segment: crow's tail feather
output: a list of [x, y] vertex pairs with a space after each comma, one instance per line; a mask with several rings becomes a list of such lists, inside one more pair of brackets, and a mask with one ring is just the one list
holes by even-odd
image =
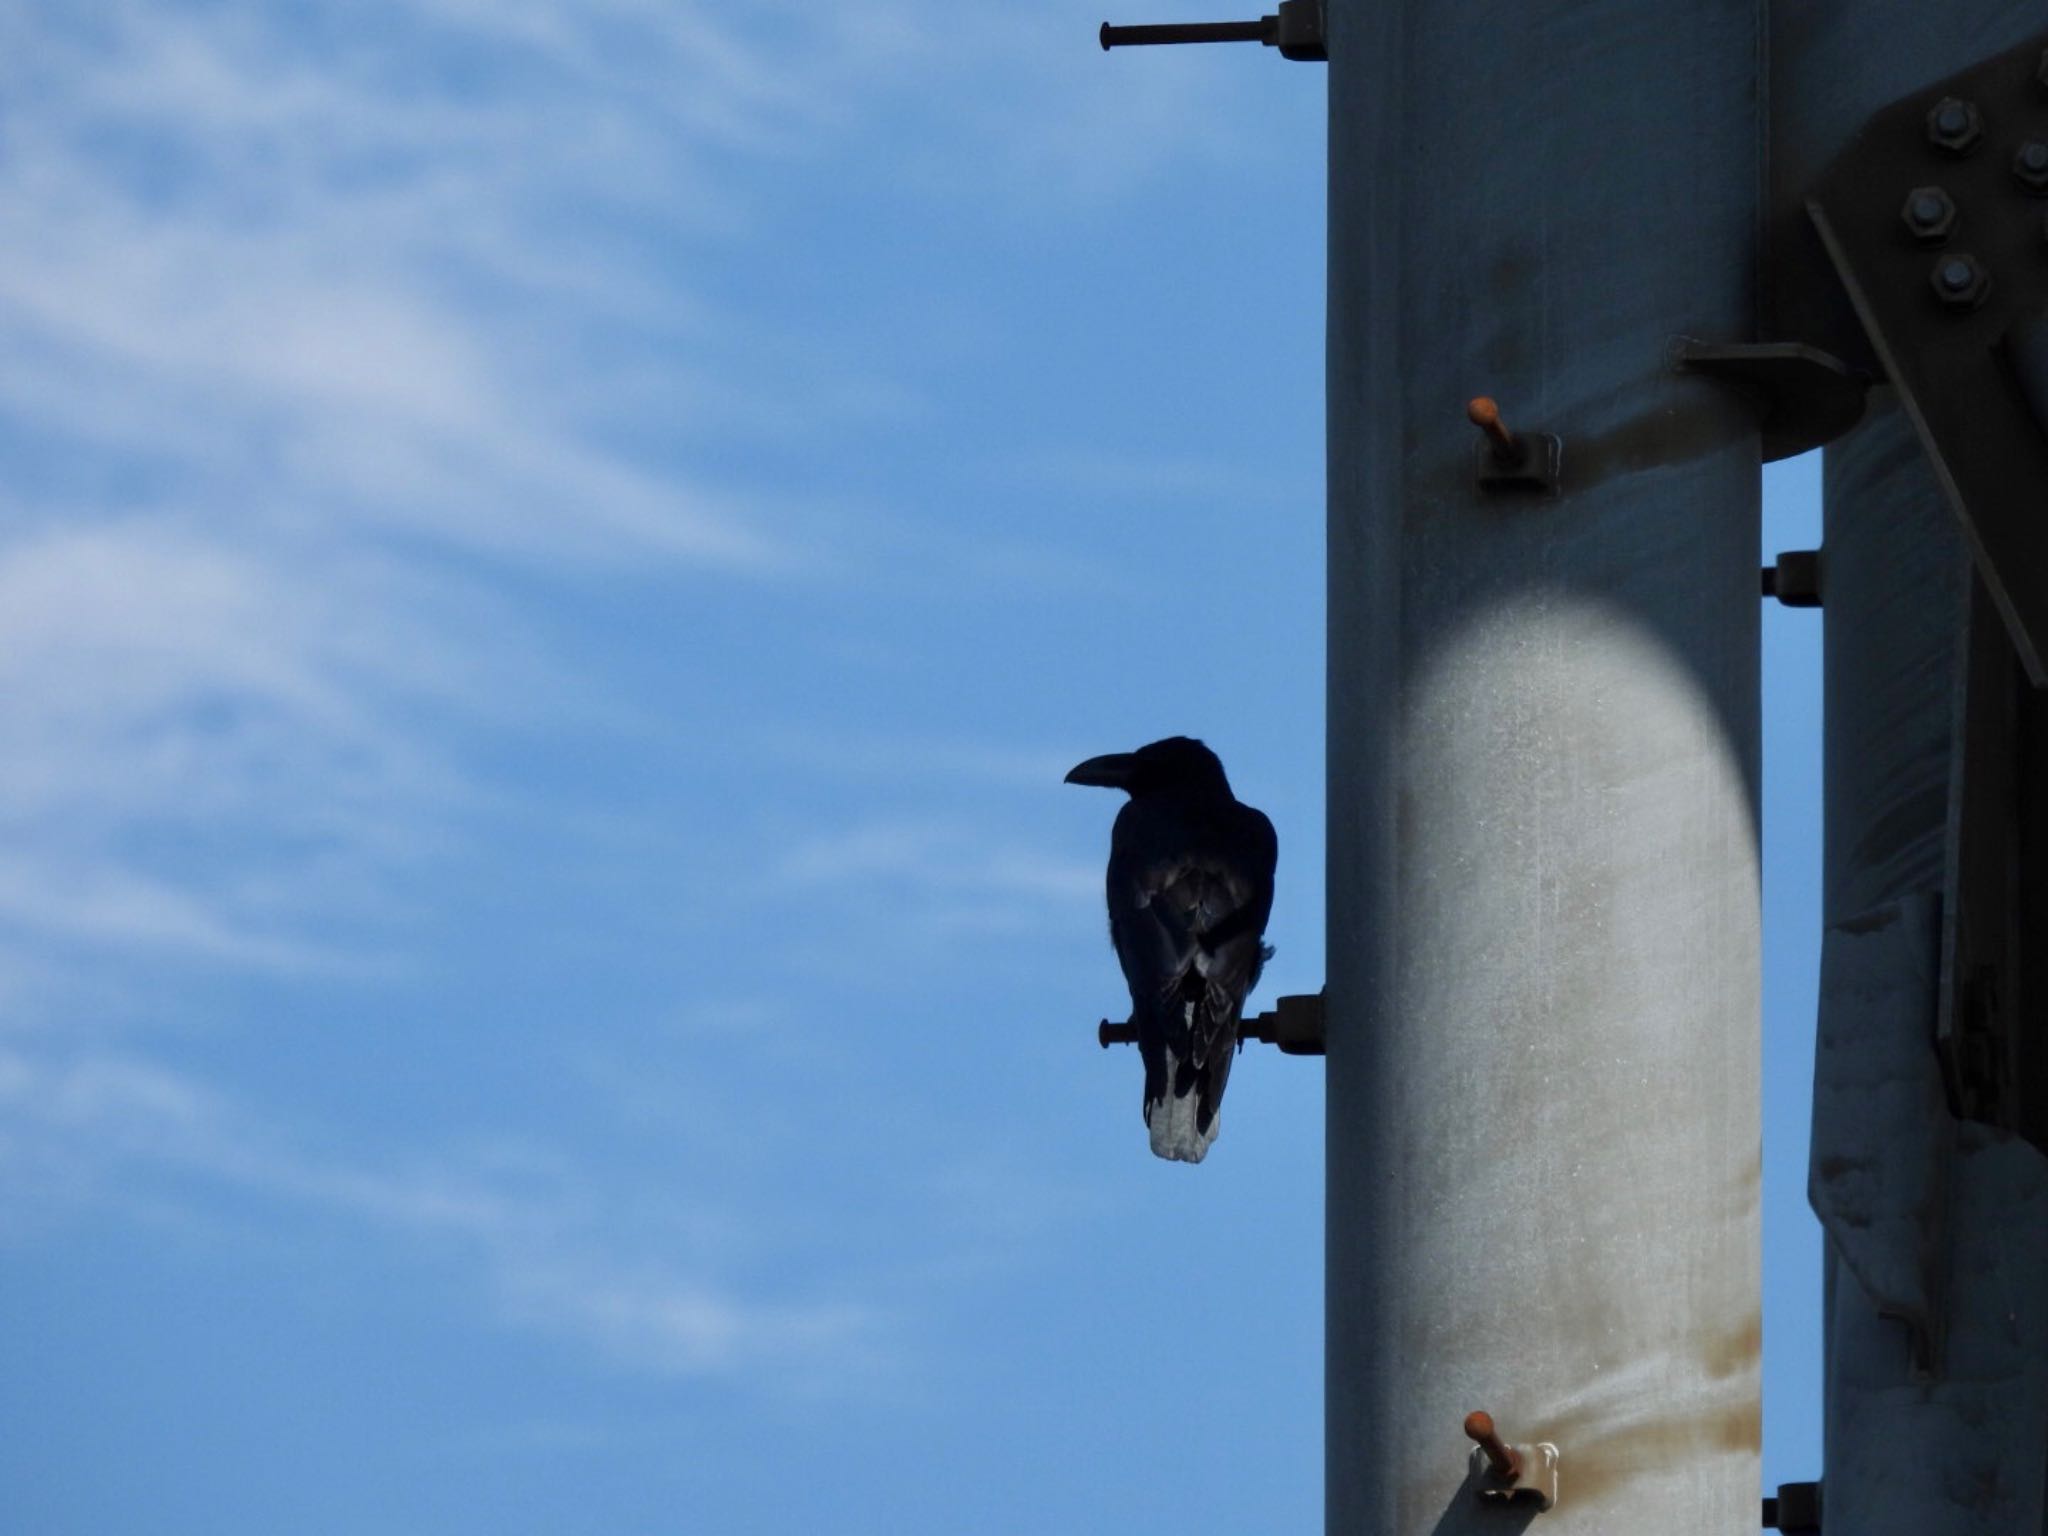
[[1143, 1111], [1153, 1153], [1164, 1160], [1200, 1163], [1220, 1131], [1220, 1103], [1234, 1057], [1235, 1027], [1221, 1034], [1194, 1007], [1192, 1018], [1179, 998], [1167, 1002], [1139, 1033], [1146, 1071]]

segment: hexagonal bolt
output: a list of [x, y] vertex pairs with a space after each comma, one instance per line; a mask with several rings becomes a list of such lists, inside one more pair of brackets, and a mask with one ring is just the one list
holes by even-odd
[[2039, 196], [2048, 195], [2048, 142], [2030, 139], [2022, 144], [2016, 153], [2012, 166], [2014, 177], [2033, 194]]
[[1938, 298], [1946, 306], [1957, 310], [1973, 309], [1982, 303], [1989, 291], [1991, 282], [1989, 273], [1973, 255], [1957, 253], [1940, 257], [1930, 269], [1930, 282]]
[[1957, 211], [1955, 203], [1941, 186], [1916, 187], [1910, 192], [1901, 208], [1901, 219], [1915, 239], [1930, 244], [1945, 240], [1956, 225]]
[[1926, 131], [1929, 142], [1945, 152], [1958, 155], [1968, 151], [1981, 139], [1983, 128], [1981, 115], [1973, 102], [1946, 96], [1929, 109], [1926, 119]]

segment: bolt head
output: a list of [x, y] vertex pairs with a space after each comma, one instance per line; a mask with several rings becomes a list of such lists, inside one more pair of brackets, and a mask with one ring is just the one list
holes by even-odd
[[1981, 115], [1974, 103], [1954, 97], [1946, 97], [1935, 103], [1926, 116], [1926, 131], [1929, 142], [1942, 151], [1953, 154], [1962, 154], [1972, 149], [1982, 136], [1983, 127]]
[[1974, 309], [1983, 302], [1990, 289], [1990, 274], [1973, 255], [1957, 253], [1941, 256], [1934, 262], [1930, 271], [1930, 282], [1940, 302], [1951, 309], [1962, 310]]
[[1955, 225], [1958, 217], [1956, 205], [1943, 187], [1932, 185], [1912, 188], [1901, 207], [1900, 216], [1908, 231], [1915, 239], [1927, 243], [1938, 243], [1948, 237]]
[[2048, 143], [2040, 140], [2027, 140], [2016, 152], [2012, 167], [2014, 176], [2034, 195], [2048, 195]]

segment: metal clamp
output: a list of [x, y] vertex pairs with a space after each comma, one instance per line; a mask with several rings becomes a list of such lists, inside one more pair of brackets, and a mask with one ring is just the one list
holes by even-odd
[[1761, 456], [1767, 463], [1799, 454], [1837, 439], [1856, 426], [1865, 414], [1869, 381], [1862, 373], [1819, 348], [1796, 343], [1711, 344], [1688, 337], [1674, 338], [1666, 354], [1675, 370], [1702, 375], [1739, 391], [1752, 402], [1760, 420]]
[[1464, 1433], [1474, 1441], [1469, 1474], [1477, 1484], [1477, 1494], [1482, 1501], [1500, 1503], [1532, 1500], [1542, 1512], [1555, 1506], [1558, 1493], [1558, 1448], [1549, 1442], [1514, 1445], [1503, 1442], [1489, 1413], [1474, 1410], [1464, 1420]]
[[1477, 478], [1481, 487], [1490, 491], [1531, 490], [1555, 496], [1560, 488], [1561, 440], [1552, 434], [1512, 432], [1502, 420], [1498, 405], [1490, 396], [1472, 398], [1467, 407], [1467, 417], [1484, 435], [1477, 454]]

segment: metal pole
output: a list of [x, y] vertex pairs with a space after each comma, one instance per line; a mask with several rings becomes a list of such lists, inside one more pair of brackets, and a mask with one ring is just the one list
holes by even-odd
[[[1904, 413], [1880, 390], [1865, 425], [1825, 453], [1825, 933], [1810, 1192], [1826, 1241], [1825, 1528], [1870, 1536], [2042, 1536], [2048, 1466], [2048, 1169], [2031, 1146], [1950, 1117], [1935, 1049], [1946, 864], [1970, 568], [1962, 537]], [[1773, 225], [1781, 254], [1797, 251], [1805, 187], [1875, 110], [2048, 27], [2041, 0], [1808, 0], [1776, 8], [1772, 35]], [[1780, 323], [1823, 326], [1833, 287], [1808, 264], [1781, 261]]]
[[[1759, 6], [1747, 0], [1332, 0], [1329, 18], [1331, 137], [1329, 377], [1329, 876], [1326, 1527], [1333, 1536], [1443, 1536], [1524, 1526], [1538, 1501], [1486, 1508], [1501, 1475], [1460, 1429], [1480, 1409], [1523, 1460], [1554, 1444], [1559, 1492], [1542, 1530], [1724, 1536], [1757, 1527], [1759, 1489], [1758, 431], [1744, 404], [1666, 362], [1671, 339], [1753, 340], [1761, 159]], [[1558, 494], [1545, 492], [1543, 434], [1559, 439]], [[1473, 428], [1503, 418], [1517, 465]]]

